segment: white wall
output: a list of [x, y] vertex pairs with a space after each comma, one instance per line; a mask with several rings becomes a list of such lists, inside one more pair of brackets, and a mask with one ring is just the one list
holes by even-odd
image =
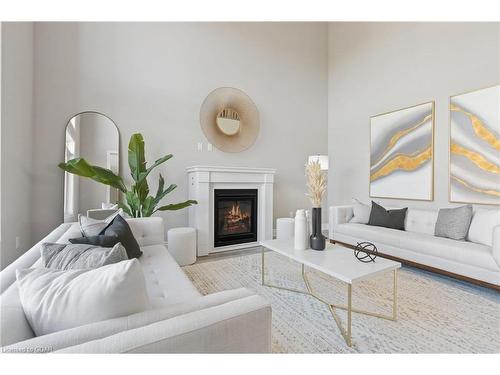
[[[15, 23], [3, 22], [2, 27], [2, 38], [1, 89], [2, 93], [1, 102], [2, 121], [1, 132], [1, 232], [2, 247], [1, 252], [1, 268], [3, 268], [31, 246], [31, 242], [32, 168], [32, 129], [33, 59], [33, 23]], [[16, 250], [16, 237], [19, 237], [19, 245]]]
[[[310, 205], [304, 194], [305, 178], [303, 168], [308, 155], [327, 152], [327, 27], [324, 23], [103, 23], [36, 23], [35, 28], [35, 128], [34, 159], [36, 163], [34, 182], [34, 237], [39, 238], [63, 220], [63, 174], [56, 166], [63, 159], [64, 127], [73, 114], [87, 110], [95, 110], [110, 116], [119, 127], [122, 159], [121, 169], [127, 176], [126, 156], [128, 139], [133, 132], [141, 131], [145, 137], [147, 158], [152, 161], [169, 152], [175, 155], [161, 170], [168, 183], [176, 183], [180, 187], [168, 197], [167, 203], [187, 199], [185, 167], [196, 164], [234, 166], [277, 167], [274, 216], [288, 216], [290, 211]], [[241, 153], [231, 154], [218, 151], [206, 152], [206, 141], [199, 125], [199, 107], [210, 91], [221, 86], [232, 86], [243, 90], [254, 100], [260, 112], [261, 130], [255, 146]], [[186, 210], [164, 215], [169, 227], [187, 224]], [[203, 152], [196, 151], [196, 142], [205, 142]], [[157, 173], [151, 179], [155, 190]]]
[[380, 199], [383, 204], [398, 206], [442, 207], [451, 205], [448, 201], [448, 147], [449, 127], [448, 104], [449, 96], [470, 90], [500, 83], [500, 23], [329, 23], [329, 90], [328, 115], [330, 168], [329, 173], [329, 204], [347, 204], [353, 196], [369, 202], [369, 116], [429, 101], [435, 100], [435, 193], [433, 202], [423, 202]]

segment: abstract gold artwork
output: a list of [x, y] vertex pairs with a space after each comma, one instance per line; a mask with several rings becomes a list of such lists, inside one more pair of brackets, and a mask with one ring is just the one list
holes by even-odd
[[370, 197], [424, 200], [433, 200], [433, 140], [434, 118], [434, 101], [422, 104], [370, 117]]
[[450, 97], [450, 201], [483, 204], [500, 204], [500, 85], [478, 90]]

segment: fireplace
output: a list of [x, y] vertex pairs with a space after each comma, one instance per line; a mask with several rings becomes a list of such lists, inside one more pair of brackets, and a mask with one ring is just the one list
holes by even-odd
[[214, 247], [219, 247], [257, 241], [257, 189], [214, 189]]
[[[197, 256], [203, 256], [222, 251], [227, 251], [254, 247], [257, 242], [273, 238], [273, 191], [275, 170], [267, 168], [230, 167], [218, 166], [193, 166], [187, 168], [188, 182], [188, 198], [197, 200], [198, 204], [188, 208], [188, 225], [197, 229]], [[224, 237], [227, 241], [231, 237], [224, 235], [219, 237], [216, 219], [217, 206], [215, 192], [219, 190], [224, 193], [233, 188], [235, 193], [240, 194], [245, 192], [244, 190], [255, 189], [256, 196], [253, 219], [256, 224], [252, 226], [252, 238], [238, 238], [232, 238], [235, 244], [225, 246], [229, 241], [220, 242]], [[239, 236], [248, 236], [249, 233], [240, 233]], [[253, 242], [240, 243], [244, 241], [251, 241]], [[234, 199], [234, 196], [225, 198]]]

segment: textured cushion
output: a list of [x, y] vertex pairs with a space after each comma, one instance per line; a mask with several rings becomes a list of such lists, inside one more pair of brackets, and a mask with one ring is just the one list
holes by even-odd
[[37, 336], [108, 319], [124, 316], [146, 310], [150, 308], [150, 304], [147, 294], [142, 268], [137, 260], [129, 260], [88, 271], [82, 270], [57, 271], [43, 268], [17, 270], [16, 274], [21, 302], [27, 319], [31, 327]]
[[98, 220], [90, 218], [84, 215], [78, 214], [78, 220], [79, 224], [82, 235], [86, 237], [99, 235], [114, 219], [118, 215], [122, 215], [123, 211], [121, 209], [109, 216], [103, 220]]
[[126, 251], [122, 244], [118, 242], [113, 248], [106, 248], [85, 244], [70, 244], [42, 243], [41, 256], [43, 267], [59, 270], [78, 269], [91, 269], [100, 267], [106, 265], [120, 262], [128, 259]]
[[116, 215], [112, 222], [110, 224], [104, 231], [99, 234], [109, 236], [114, 236], [118, 238], [121, 243], [125, 248], [129, 259], [135, 258], [139, 258], [142, 254], [139, 245], [132, 232], [126, 220], [120, 215]]
[[465, 240], [468, 232], [472, 217], [472, 205], [466, 205], [455, 208], [440, 209], [436, 223], [435, 230], [435, 236], [443, 237], [458, 240]]
[[363, 203], [356, 199], [352, 199], [353, 216], [350, 220], [349, 222], [353, 223], [357, 223], [366, 224], [368, 223], [370, 217], [371, 207]]
[[86, 244], [95, 245], [101, 247], [112, 247], [118, 243], [119, 243], [119, 239], [117, 236], [95, 235], [97, 236], [82, 237], [72, 238], [68, 241], [73, 244]]
[[425, 234], [434, 235], [436, 220], [437, 222], [438, 210], [434, 209], [421, 209], [409, 208], [407, 212], [405, 223], [405, 231]]
[[491, 247], [493, 244], [493, 230], [495, 226], [500, 226], [500, 209], [477, 209], [472, 218], [468, 233], [467, 240], [473, 242], [483, 244]]
[[406, 212], [408, 208], [388, 210], [376, 203], [372, 201], [372, 207], [369, 218], [368, 225], [374, 226], [378, 226], [400, 230], [404, 230], [405, 224]]

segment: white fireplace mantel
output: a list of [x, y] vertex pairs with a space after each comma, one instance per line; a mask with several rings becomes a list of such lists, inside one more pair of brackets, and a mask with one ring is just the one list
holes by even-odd
[[[275, 169], [263, 168], [201, 166], [187, 167], [188, 183], [188, 191], [189, 199], [194, 199], [198, 201], [197, 205], [188, 208], [189, 226], [197, 228], [198, 246], [198, 256], [204, 256], [214, 252], [224, 251], [251, 247], [257, 245], [259, 241], [272, 239], [273, 217], [273, 189]], [[214, 189], [258, 189], [257, 214], [257, 242], [220, 247], [214, 248]]]

